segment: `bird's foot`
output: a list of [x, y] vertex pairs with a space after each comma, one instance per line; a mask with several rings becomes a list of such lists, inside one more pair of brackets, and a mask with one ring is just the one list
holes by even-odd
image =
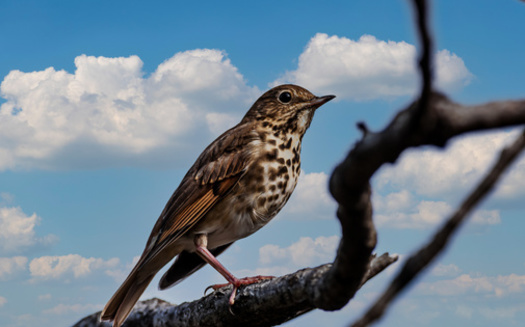
[[275, 278], [274, 276], [265, 276], [257, 275], [259, 276], [247, 277], [239, 279], [236, 278], [233, 282], [221, 284], [217, 284], [211, 285], [206, 288], [205, 293], [210, 289], [217, 290], [221, 288], [229, 285], [233, 285], [233, 289], [231, 294], [229, 298], [229, 302], [230, 308], [235, 302], [235, 298], [237, 291], [237, 289], [241, 286], [249, 285], [260, 282], [260, 281], [267, 280]]

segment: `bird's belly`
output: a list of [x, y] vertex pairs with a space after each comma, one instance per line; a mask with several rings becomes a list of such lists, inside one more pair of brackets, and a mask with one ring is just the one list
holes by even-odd
[[215, 248], [222, 245], [227, 244], [246, 237], [252, 234], [263, 226], [266, 222], [261, 222], [254, 219], [250, 209], [253, 208], [251, 203], [247, 203], [247, 198], [228, 196], [215, 206], [215, 208], [204, 217], [201, 223], [195, 226], [194, 231], [195, 234], [208, 234], [208, 248]]

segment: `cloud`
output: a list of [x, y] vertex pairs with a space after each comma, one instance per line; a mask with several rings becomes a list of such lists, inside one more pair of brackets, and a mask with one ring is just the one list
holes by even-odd
[[169, 162], [183, 162], [179, 151], [185, 151], [188, 138], [193, 137], [196, 143], [206, 142], [229, 124], [238, 120], [260, 93], [257, 88], [247, 86], [242, 76], [223, 51], [206, 49], [197, 49], [176, 54], [159, 65], [151, 75], [146, 78], [142, 69], [143, 63], [138, 56], [110, 58], [81, 55], [75, 58], [76, 71], [72, 74], [62, 70], [58, 71], [51, 67], [42, 71], [24, 72], [13, 70], [4, 79], [0, 87], [1, 94], [7, 101], [0, 106], [0, 170], [37, 168], [45, 169], [103, 167], [121, 164], [154, 165]]
[[473, 295], [482, 295], [502, 297], [512, 294], [525, 292], [525, 276], [513, 274], [507, 275], [501, 275], [496, 277], [484, 276], [474, 277], [468, 274], [463, 274], [453, 279], [445, 280], [441, 280], [433, 282], [425, 282], [421, 283], [417, 286], [419, 291], [426, 294], [445, 296]]
[[[416, 47], [403, 41], [399, 42], [377, 40], [374, 36], [364, 35], [357, 41], [342, 37], [318, 33], [309, 42], [303, 52], [299, 57], [297, 70], [287, 72], [273, 84], [288, 82], [296, 83], [320, 93], [336, 93], [339, 99], [363, 100], [408, 95], [413, 94], [416, 90], [419, 82], [416, 67]], [[468, 70], [461, 58], [447, 50], [437, 52], [435, 61], [437, 78], [436, 83], [439, 88], [449, 91], [458, 90], [469, 83], [473, 76]]]
[[306, 267], [313, 267], [333, 261], [335, 256], [340, 237], [335, 235], [330, 237], [320, 236], [314, 239], [307, 237], [302, 237], [296, 242], [287, 247], [283, 247], [273, 244], [269, 244], [265, 245], [259, 249], [259, 260], [260, 266], [254, 270], [244, 269], [235, 272], [239, 275], [252, 276], [258, 275], [269, 276], [280, 276], [285, 275]]
[[[452, 213], [454, 208], [449, 204], [443, 201], [436, 201], [422, 200], [416, 204], [415, 200], [411, 194], [405, 190], [392, 193], [384, 197], [378, 194], [374, 195], [373, 202], [376, 209], [375, 220], [378, 226], [385, 227], [406, 229], [407, 228], [420, 229], [433, 227], [449, 218]], [[500, 214], [498, 210], [475, 210], [469, 221], [477, 225], [492, 225], [501, 223]]]
[[0, 296], [0, 307], [1, 307], [7, 303], [7, 299], [4, 297]]
[[339, 236], [334, 236], [327, 237], [321, 235], [315, 239], [308, 237], [301, 237], [299, 240], [288, 247], [282, 248], [276, 245], [270, 244], [261, 247], [259, 251], [259, 259], [260, 263], [266, 265], [278, 262], [288, 262], [298, 267], [302, 267], [321, 264], [333, 260], [339, 241]]
[[0, 257], [0, 281], [4, 281], [8, 280], [22, 272], [26, 270], [27, 266], [28, 258], [21, 256], [17, 256], [10, 258], [4, 258]]
[[306, 173], [302, 170], [297, 186], [292, 195], [288, 203], [283, 210], [283, 213], [279, 216], [303, 220], [309, 218], [313, 219], [326, 218], [334, 218], [336, 207], [336, 203], [328, 192], [328, 176], [325, 172], [313, 173]]
[[457, 276], [461, 271], [461, 269], [457, 266], [453, 264], [444, 265], [444, 264], [439, 263], [431, 270], [431, 274], [435, 276]]
[[27, 216], [20, 207], [0, 207], [0, 253], [19, 253], [36, 246], [50, 245], [56, 241], [56, 236], [50, 234], [44, 237], [37, 237], [34, 229], [39, 223], [41, 219], [34, 212], [31, 216]]
[[100, 310], [105, 306], [102, 304], [59, 304], [54, 307], [50, 309], [44, 310], [43, 311], [44, 314], [62, 315], [72, 313], [81, 314], [86, 313], [90, 313], [95, 312]]
[[[452, 141], [444, 151], [433, 148], [428, 148], [421, 150], [413, 150], [405, 153], [395, 165], [383, 168], [375, 179], [375, 183], [380, 189], [389, 187], [407, 189], [419, 195], [430, 197], [440, 197], [455, 199], [478, 182], [494, 161], [502, 147], [509, 143], [517, 134], [517, 130], [493, 132], [465, 136]], [[525, 161], [522, 156], [514, 165], [510, 173], [498, 184], [495, 197], [502, 199], [515, 199], [525, 194]]]
[[70, 255], [58, 256], [45, 256], [33, 259], [29, 265], [29, 269], [34, 281], [40, 280], [61, 279], [67, 281], [71, 278], [78, 278], [85, 277], [97, 271], [105, 271], [117, 267], [120, 262], [118, 258], [113, 258], [108, 260], [104, 260], [99, 258], [85, 258], [77, 254], [68, 254]]

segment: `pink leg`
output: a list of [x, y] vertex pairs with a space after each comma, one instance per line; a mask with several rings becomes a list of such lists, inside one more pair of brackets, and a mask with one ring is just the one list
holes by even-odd
[[216, 290], [224, 286], [231, 284], [233, 285], [233, 290], [230, 296], [229, 301], [230, 306], [234, 304], [235, 300], [236, 292], [239, 287], [243, 285], [248, 285], [259, 282], [258, 281], [275, 278], [272, 276], [262, 276], [248, 277], [240, 279], [237, 278], [226, 269], [215, 257], [207, 248], [207, 235], [201, 234], [195, 237], [196, 252], [209, 264], [223, 276], [229, 282], [226, 284], [220, 284], [209, 286], [215, 290]]

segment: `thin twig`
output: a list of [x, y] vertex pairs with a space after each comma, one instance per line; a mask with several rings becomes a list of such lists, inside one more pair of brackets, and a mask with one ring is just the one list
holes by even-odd
[[417, 16], [418, 33], [422, 48], [419, 63], [422, 78], [421, 103], [422, 110], [427, 107], [427, 102], [423, 99], [428, 99], [432, 90], [433, 72], [432, 67], [433, 43], [429, 32], [428, 23], [428, 10], [427, 2], [424, 0], [414, 0], [414, 5]]
[[415, 254], [408, 259], [401, 270], [384, 293], [370, 309], [366, 312], [364, 316], [353, 324], [352, 327], [364, 327], [381, 318], [390, 304], [423, 269], [428, 266], [445, 247], [449, 242], [450, 237], [456, 232], [465, 218], [483, 199], [493, 188], [503, 173], [518, 156], [525, 147], [525, 129], [511, 146], [504, 149], [501, 153], [499, 159], [492, 169], [465, 200], [453, 215], [446, 223], [435, 235], [430, 243], [423, 247]]

